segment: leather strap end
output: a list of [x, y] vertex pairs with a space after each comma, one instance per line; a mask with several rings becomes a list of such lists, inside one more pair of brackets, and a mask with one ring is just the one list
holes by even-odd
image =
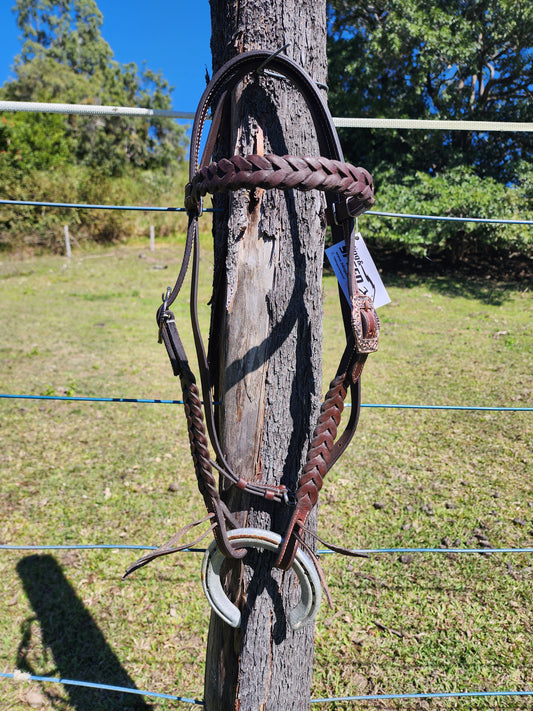
[[159, 325], [159, 334], [160, 340], [164, 343], [175, 376], [179, 377], [186, 374], [192, 377], [192, 382], [194, 382], [194, 377], [189, 367], [188, 360], [176, 327], [173, 312], [167, 311], [160, 316]]
[[288, 570], [292, 565], [300, 544], [298, 539], [298, 535], [305, 525], [311, 509], [307, 506], [302, 506], [300, 501], [297, 505], [283, 539], [280, 545], [280, 550], [274, 566], [282, 570]]
[[281, 546], [281, 550], [274, 566], [285, 571], [290, 569], [294, 560], [299, 546], [299, 543], [294, 536], [284, 538]]

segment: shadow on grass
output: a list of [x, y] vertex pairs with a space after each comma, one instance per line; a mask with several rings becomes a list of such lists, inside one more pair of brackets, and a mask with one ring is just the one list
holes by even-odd
[[490, 279], [467, 275], [433, 274], [427, 272], [422, 274], [412, 273], [406, 273], [388, 274], [383, 277], [387, 286], [393, 286], [399, 288], [409, 289], [421, 286], [434, 292], [440, 293], [449, 297], [464, 297], [477, 300], [484, 304], [498, 306], [503, 304], [509, 297], [510, 292], [520, 289], [520, 285], [515, 282], [496, 282]]
[[[28, 658], [33, 645], [34, 623], [40, 624], [43, 650], [49, 650], [53, 658], [54, 671], [46, 675], [118, 686], [136, 688], [134, 684], [93, 619], [66, 579], [57, 561], [51, 555], [33, 555], [23, 558], [17, 565], [17, 571], [36, 615], [23, 622], [21, 631], [22, 635], [17, 657], [17, 668], [35, 675], [45, 675], [34, 670]], [[80, 687], [65, 685], [70, 704], [78, 711], [148, 711], [153, 707], [146, 704], [140, 696]]]
[[533, 288], [533, 276], [530, 265], [516, 265], [512, 269], [506, 264], [485, 264], [481, 263], [461, 264], [455, 267], [441, 260], [420, 259], [379, 255], [376, 260], [382, 270], [382, 276], [387, 286], [409, 289], [420, 285], [451, 297], [464, 297], [476, 299], [489, 305], [502, 305], [511, 293]]

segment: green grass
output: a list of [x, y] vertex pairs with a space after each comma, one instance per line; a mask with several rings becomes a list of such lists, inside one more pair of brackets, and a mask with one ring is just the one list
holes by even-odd
[[[322, 558], [333, 599], [333, 610], [323, 605], [317, 623], [313, 697], [404, 692], [533, 689], [533, 558], [526, 554], [443, 554], [378, 554], [366, 560], [329, 556]], [[353, 548], [477, 546], [484, 540], [494, 547], [533, 546], [533, 413], [517, 413], [363, 409], [356, 439], [326, 481], [321, 496], [319, 531], [325, 538]], [[0, 542], [14, 544], [115, 543], [160, 544], [186, 522], [203, 515], [201, 495], [197, 494], [182, 408], [176, 405], [0, 400], [1, 435]], [[137, 556], [135, 551], [55, 551], [36, 553], [0, 551], [0, 671], [84, 679], [201, 699], [209, 609], [201, 591], [199, 555], [185, 554], [157, 561], [122, 583], [122, 573]], [[173, 399], [181, 397], [163, 347], [157, 343], [155, 313], [162, 292], [175, 278], [182, 246], [167, 239], [152, 254], [142, 245], [75, 253], [70, 262], [60, 257], [3, 260], [0, 266], [0, 392]], [[381, 309], [382, 336], [378, 353], [370, 358], [364, 372], [363, 401], [371, 403], [512, 406], [533, 405], [533, 294], [523, 285], [470, 278], [404, 274], [385, 279], [393, 302]], [[40, 708], [62, 710], [189, 709], [189, 704], [83, 691], [64, 686], [0, 680], [0, 710], [29, 708], [28, 693], [39, 693]], [[533, 701], [526, 698], [318, 704], [313, 709], [533, 709]], [[324, 278], [324, 380], [334, 374], [343, 338], [333, 277]], [[206, 329], [211, 271], [205, 260], [202, 266], [202, 322]], [[187, 299], [184, 295], [173, 308], [187, 335]], [[178, 481], [179, 495], [168, 489]], [[185, 347], [193, 352], [190, 334]]]

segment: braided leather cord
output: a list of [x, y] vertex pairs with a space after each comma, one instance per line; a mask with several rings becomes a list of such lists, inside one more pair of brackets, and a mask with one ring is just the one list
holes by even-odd
[[200, 491], [204, 497], [209, 512], [214, 512], [210, 501], [219, 495], [216, 481], [213, 475], [210, 460], [207, 437], [205, 431], [203, 415], [199, 391], [195, 382], [191, 382], [188, 378], [182, 376], [181, 381], [191, 454], [193, 461]]
[[306, 462], [303, 469], [296, 494], [297, 502], [297, 509], [300, 502], [305, 502], [305, 506], [310, 505], [310, 509], [316, 505], [318, 498], [318, 494], [323, 484], [323, 480], [328, 471], [330, 457], [337, 435], [338, 428], [344, 407], [344, 402], [347, 392], [345, 375], [340, 375], [331, 382], [329, 390], [325, 397], [306, 458]]
[[218, 525], [214, 528], [213, 532], [219, 548], [227, 557], [236, 558], [242, 558], [246, 553], [246, 549], [235, 549], [227, 538], [224, 517], [221, 513], [221, 500], [216, 480], [212, 471], [207, 438], [204, 423], [202, 405], [199, 392], [192, 372], [188, 371], [180, 376], [191, 453], [194, 465], [199, 490], [204, 499], [208, 512], [214, 514]]
[[305, 525], [311, 511], [318, 501], [318, 496], [329, 468], [332, 450], [334, 446], [347, 392], [347, 375], [344, 373], [337, 376], [331, 383], [321, 407], [319, 416], [306, 457], [306, 461], [300, 477], [296, 494], [296, 507], [291, 518], [289, 526], [284, 535], [284, 540], [276, 564], [279, 568], [288, 569], [292, 564], [297, 548], [298, 539], [294, 534], [299, 534]]
[[340, 161], [321, 157], [301, 157], [251, 154], [247, 156], [234, 156], [228, 159], [223, 159], [201, 168], [194, 176], [187, 190], [186, 207], [198, 204], [201, 198], [208, 193], [227, 192], [241, 188], [292, 189], [307, 191], [314, 189], [337, 193], [350, 199], [349, 210], [351, 216], [360, 215], [374, 204], [372, 177], [366, 170]]

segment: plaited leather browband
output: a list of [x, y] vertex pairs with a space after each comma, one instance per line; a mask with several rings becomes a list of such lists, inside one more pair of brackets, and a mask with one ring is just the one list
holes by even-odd
[[[277, 503], [295, 507], [279, 548], [276, 565], [287, 570], [294, 561], [310, 513], [315, 505], [326, 474], [347, 447], [356, 429], [360, 410], [360, 377], [367, 355], [377, 349], [379, 324], [372, 300], [358, 292], [355, 270], [355, 237], [352, 219], [369, 208], [374, 203], [372, 179], [366, 170], [345, 163], [338, 138], [329, 111], [314, 82], [299, 66], [287, 57], [260, 50], [239, 55], [228, 62], [214, 75], [201, 98], [192, 129], [189, 172], [185, 203], [189, 216], [186, 246], [182, 264], [174, 289], [169, 288], [157, 313], [160, 339], [166, 346], [174, 374], [180, 378], [187, 421], [191, 452], [199, 489], [203, 495], [215, 540], [221, 552], [227, 557], [242, 558], [247, 550], [233, 546], [228, 537], [228, 530], [239, 528], [238, 523], [222, 500], [213, 468], [241, 490]], [[347, 249], [349, 304], [341, 300], [347, 343], [335, 377], [324, 400], [295, 492], [289, 492], [286, 486], [271, 486], [245, 480], [234, 473], [227, 461], [218, 438], [213, 406], [209, 368], [198, 323], [197, 298], [199, 259], [199, 240], [198, 219], [202, 211], [202, 197], [209, 193], [227, 192], [243, 188], [252, 190], [258, 187], [268, 189], [323, 190], [326, 195], [326, 214], [335, 243], [343, 239]], [[264, 155], [234, 156], [210, 163], [220, 124], [233, 88], [247, 75], [259, 70], [268, 61], [270, 69], [291, 80], [305, 98], [316, 130], [321, 157], [304, 157]], [[203, 407], [194, 375], [189, 366], [170, 307], [181, 290], [192, 253], [190, 312], [203, 396]], [[129, 568], [126, 575], [154, 558], [188, 547], [177, 544], [182, 534], [196, 524], [190, 524], [158, 550], [143, 557]], [[352, 407], [345, 431], [336, 438], [347, 391], [351, 391]], [[202, 161], [198, 164], [201, 136], [209, 108], [213, 118]], [[215, 453], [215, 462], [209, 456], [209, 441]]]

